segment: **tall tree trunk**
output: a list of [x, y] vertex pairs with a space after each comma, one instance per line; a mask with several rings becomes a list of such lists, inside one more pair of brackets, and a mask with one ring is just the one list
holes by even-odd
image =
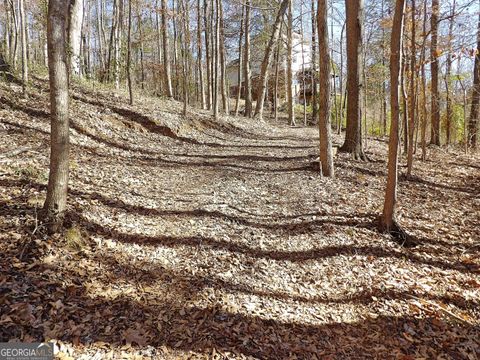
[[304, 126], [307, 126], [307, 113], [306, 109], [307, 105], [306, 96], [306, 87], [305, 68], [305, 64], [304, 43], [304, 36], [303, 15], [303, 5], [301, 2], [300, 11], [302, 15], [301, 17], [300, 15], [300, 28], [301, 46], [302, 68], [301, 66], [302, 76], [302, 85], [303, 107], [303, 118]]
[[416, 0], [411, 0], [411, 20], [412, 24], [411, 31], [411, 49], [410, 72], [410, 100], [409, 105], [410, 107], [409, 112], [408, 135], [408, 143], [407, 166], [407, 177], [411, 177], [413, 164], [414, 142], [414, 138], [415, 120], [416, 114], [415, 110], [416, 102], [416, 88], [415, 86], [416, 82], [415, 78], [416, 68], [416, 23], [415, 19], [416, 7]]
[[423, 13], [423, 19], [422, 30], [423, 42], [421, 54], [421, 76], [422, 98], [422, 115], [421, 134], [422, 156], [422, 161], [426, 161], [427, 155], [426, 143], [427, 123], [427, 91], [425, 63], [426, 63], [426, 47], [425, 43], [427, 34], [427, 4], [428, 3], [424, 2]]
[[[156, 34], [157, 56], [157, 64], [161, 64], [163, 60], [162, 41], [161, 42], [162, 36], [161, 26], [160, 11], [159, 0], [155, 0], [155, 20]], [[158, 84], [158, 93], [156, 94], [162, 94], [163, 92], [163, 87], [164, 89], [163, 83], [164, 77], [161, 78], [163, 79], [159, 79]]]
[[244, 15], [245, 9], [246, 8], [242, 7], [242, 13], [241, 15], [240, 30], [238, 48], [239, 56], [239, 60], [237, 76], [237, 82], [238, 86], [237, 90], [235, 108], [235, 116], [238, 116], [239, 110], [239, 105], [242, 93], [242, 84], [243, 58], [242, 60], [243, 53], [242, 48], [243, 50], [243, 45], [244, 21]]
[[183, 115], [186, 116], [187, 114], [188, 107], [190, 95], [189, 90], [190, 69], [189, 65], [190, 53], [190, 39], [189, 18], [188, 14], [190, 14], [189, 5], [189, 0], [181, 0], [182, 16], [183, 29], [182, 44], [182, 55], [183, 63], [182, 61], [183, 73]]
[[447, 145], [450, 145], [451, 141], [452, 122], [453, 116], [453, 109], [451, 89], [452, 82], [451, 75], [451, 71], [453, 59], [452, 55], [453, 31], [455, 15], [456, 4], [456, 0], [453, 0], [450, 16], [449, 27], [449, 34], [448, 38], [449, 50], [446, 61], [445, 82], [446, 90], [445, 88], [446, 96], [446, 120], [445, 124], [446, 132], [446, 141]]
[[8, 1], [9, 0], [4, 0], [5, 16], [5, 24], [4, 41], [4, 45], [5, 53], [4, 54], [6, 61], [10, 63], [11, 57], [10, 53], [11, 53], [10, 47], [11, 43], [11, 17], [10, 12], [11, 14], [10, 7]]
[[341, 134], [342, 127], [344, 115], [345, 104], [346, 94], [344, 94], [344, 76], [343, 78], [344, 61], [343, 42], [345, 29], [346, 25], [346, 22], [344, 22], [341, 32], [340, 39], [340, 60], [339, 83], [339, 89], [340, 95], [339, 104], [340, 104], [338, 124], [337, 130], [337, 134]]
[[287, 60], [287, 83], [286, 87], [287, 93], [288, 122], [292, 127], [296, 124], [295, 120], [293, 92], [293, 72], [292, 68], [293, 46], [293, 16], [292, 11], [293, 3], [292, 5], [293, 0], [289, 0], [288, 6], [287, 21]]
[[[215, 2], [215, 17], [212, 16], [212, 20], [214, 17], [215, 23], [215, 27], [214, 42], [213, 40], [214, 46], [214, 75], [213, 106], [213, 114], [215, 119], [218, 119], [219, 113], [218, 98], [219, 76], [219, 62], [220, 58], [219, 55], [220, 49], [219, 45], [220, 31], [219, 5], [219, 0], [211, 0]], [[213, 5], [212, 10], [213, 12]]]
[[132, 82], [131, 69], [131, 42], [132, 20], [132, 0], [127, 0], [128, 2], [128, 23], [127, 46], [127, 65], [126, 63], [128, 89], [129, 93], [129, 102], [132, 106], [134, 101], [133, 96]]
[[67, 30], [69, 7], [65, 6], [65, 2], [60, 0], [49, 0], [47, 21], [48, 35], [48, 47], [50, 90], [51, 136], [50, 169], [46, 200], [44, 205], [43, 216], [44, 221], [51, 232], [56, 232], [61, 228], [66, 208], [68, 183], [69, 159], [69, 75], [67, 57]]
[[145, 71], [144, 56], [145, 58], [144, 49], [144, 39], [143, 26], [142, 11], [140, 7], [140, 5], [137, 1], [137, 25], [139, 36], [139, 40], [140, 60], [141, 82], [141, 89], [143, 90], [145, 87]]
[[479, 15], [478, 27], [477, 34], [477, 51], [475, 56], [474, 71], [473, 90], [472, 92], [471, 109], [468, 128], [468, 145], [473, 148], [476, 148], [477, 144], [478, 130], [478, 122], [480, 99], [480, 13]]
[[431, 138], [430, 142], [434, 145], [440, 145], [440, 106], [439, 83], [438, 79], [439, 77], [438, 48], [438, 33], [439, 11], [439, 0], [432, 0], [431, 32], [431, 98]]
[[330, 113], [330, 107], [331, 101], [330, 92], [331, 86], [330, 82], [331, 74], [331, 62], [328, 35], [327, 12], [327, 0], [318, 0], [317, 7], [317, 21], [318, 31], [319, 53], [319, 85], [320, 83], [319, 98], [320, 103], [319, 110], [319, 127], [320, 149], [320, 157], [321, 169], [323, 176], [334, 177], [333, 153], [332, 148]]
[[202, 43], [202, 28], [201, 5], [201, 0], [197, 0], [197, 46], [198, 68], [199, 80], [200, 92], [201, 108], [204, 109], [206, 108], [205, 97], [204, 76], [203, 73], [202, 52], [203, 54]]
[[244, 32], [245, 36], [244, 61], [244, 71], [245, 93], [245, 111], [244, 115], [251, 118], [253, 109], [252, 91], [251, 76], [250, 51], [250, 12], [251, 0], [246, 0], [245, 9], [245, 22], [244, 20], [245, 30]]
[[219, 19], [220, 23], [219, 36], [220, 46], [219, 44], [220, 58], [221, 84], [222, 100], [222, 105], [224, 113], [228, 115], [229, 113], [229, 101], [226, 74], [226, 63], [225, 42], [224, 29], [223, 8], [223, 4], [222, 0], [218, 0], [219, 2]]
[[212, 56], [211, 54], [210, 33], [212, 29], [210, 28], [208, 18], [209, 11], [208, 6], [208, 0], [204, 0], [204, 37], [205, 41], [206, 61], [206, 73], [207, 77], [206, 98], [206, 106], [207, 110], [211, 110], [212, 102], [213, 98], [212, 97], [212, 88], [211, 84], [213, 83], [212, 79], [213, 75], [211, 71]]
[[20, 25], [20, 29], [22, 46], [22, 92], [24, 96], [26, 96], [28, 79], [28, 70], [27, 47], [27, 27], [25, 13], [24, 4], [24, 0], [19, 0]]
[[98, 0], [97, 2], [96, 0], [96, 18], [97, 24], [98, 46], [98, 50], [99, 54], [98, 54], [100, 65], [100, 72], [102, 75], [105, 71], [104, 52], [104, 43], [102, 34], [103, 22], [103, 18], [101, 13], [102, 5], [101, 6], [102, 0]]
[[317, 47], [316, 34], [317, 31], [315, 9], [315, 0], [311, 0], [311, 66], [312, 74], [311, 78], [312, 94], [312, 120], [313, 124], [316, 120], [318, 115], [318, 100], [317, 77], [317, 64], [316, 60], [317, 55], [316, 51]]
[[[282, 40], [277, 42], [277, 47], [275, 57], [275, 69], [274, 90], [274, 119], [276, 123], [278, 120], [278, 114], [279, 92], [279, 72], [280, 52]], [[283, 21], [280, 26], [280, 40], [282, 37]]]
[[166, 95], [171, 98], [173, 97], [173, 93], [171, 77], [171, 68], [170, 59], [169, 44], [168, 31], [167, 14], [168, 10], [166, 0], [161, 0], [161, 16], [163, 44], [163, 54], [164, 76], [164, 81], [165, 85]]
[[390, 72], [391, 94], [391, 119], [388, 164], [388, 169], [387, 182], [383, 212], [380, 222], [380, 230], [390, 233], [397, 230], [398, 226], [395, 221], [395, 209], [397, 189], [398, 165], [399, 126], [400, 115], [399, 96], [399, 79], [402, 54], [403, 28], [403, 23], [405, 8], [405, 0], [396, 0], [395, 11], [391, 39]]
[[73, 75], [77, 76], [81, 76], [81, 58], [80, 54], [81, 46], [82, 32], [84, 13], [84, 0], [71, 0], [70, 7], [69, 37], [70, 51], [70, 64], [71, 70]]
[[347, 46], [347, 124], [345, 141], [340, 150], [351, 154], [356, 159], [367, 160], [363, 151], [361, 121], [362, 123], [362, 104], [363, 86], [362, 82], [363, 44], [362, 37], [363, 39], [364, 5], [363, 0], [346, 0]]
[[[382, 80], [382, 116], [381, 114], [382, 120], [382, 134], [384, 137], [387, 133], [387, 79]], [[386, 42], [385, 27], [382, 26], [382, 65], [385, 69], [386, 63]], [[382, 5], [381, 9], [382, 13], [382, 18], [386, 17], [385, 16], [385, 0], [382, 0]]]

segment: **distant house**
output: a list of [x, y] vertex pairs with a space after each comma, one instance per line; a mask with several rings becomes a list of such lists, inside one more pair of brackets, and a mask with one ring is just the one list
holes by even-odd
[[[303, 102], [302, 75], [302, 63], [305, 73], [311, 72], [311, 46], [309, 41], [304, 40], [302, 44], [302, 36], [295, 32], [292, 36], [292, 61], [293, 83], [293, 91], [296, 102]], [[255, 51], [256, 47], [255, 45], [256, 39], [252, 39], [251, 73], [252, 77], [252, 88], [254, 101], [257, 98], [256, 87], [261, 70], [261, 65], [264, 53], [263, 51]], [[230, 94], [233, 98], [238, 94], [239, 88], [238, 79], [239, 59], [235, 59], [227, 65], [227, 79], [230, 90]], [[286, 81], [286, 70], [287, 66], [286, 57], [286, 36], [283, 36], [281, 44], [279, 67], [279, 89], [280, 97], [284, 97], [285, 92], [284, 89]], [[267, 91], [267, 97], [271, 102], [273, 99], [275, 64], [273, 64], [269, 72], [270, 76]], [[241, 97], [244, 98], [244, 82], [242, 78], [241, 90], [242, 92]], [[303, 49], [303, 57], [302, 54], [302, 47]], [[310, 94], [313, 92], [310, 89]]]

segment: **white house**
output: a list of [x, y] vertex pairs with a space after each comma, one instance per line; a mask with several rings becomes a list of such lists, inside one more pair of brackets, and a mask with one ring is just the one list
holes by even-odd
[[[299, 101], [303, 94], [300, 81], [297, 79], [301, 78], [302, 69], [309, 70], [311, 66], [311, 42], [304, 39], [303, 43], [301, 35], [297, 33], [292, 33], [292, 55], [293, 91], [295, 98]], [[252, 39], [251, 54], [251, 70], [252, 80], [255, 89], [255, 81], [258, 77], [261, 71], [261, 65], [265, 50], [257, 51], [260, 46], [256, 46], [256, 39]], [[236, 95], [239, 87], [238, 80], [239, 59], [237, 58], [229, 63], [227, 67], [227, 79], [230, 89], [231, 96]], [[279, 64], [279, 76], [282, 77], [282, 82], [284, 82], [285, 71], [287, 67], [286, 56], [286, 36], [284, 35], [281, 40], [281, 51], [280, 49], [281, 58]], [[273, 79], [274, 68], [270, 69], [270, 78]], [[242, 86], [243, 84], [243, 74], [242, 72]]]

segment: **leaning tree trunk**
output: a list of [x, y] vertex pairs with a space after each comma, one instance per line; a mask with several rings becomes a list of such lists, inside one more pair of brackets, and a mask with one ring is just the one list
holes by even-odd
[[320, 155], [321, 169], [323, 176], [334, 177], [334, 171], [332, 145], [331, 132], [330, 109], [331, 100], [330, 93], [331, 86], [330, 81], [331, 64], [328, 35], [327, 12], [327, 0], [318, 0], [317, 7], [317, 22], [318, 32], [319, 54], [319, 83], [320, 87], [319, 94], [319, 125], [320, 147]]
[[256, 92], [258, 97], [255, 111], [255, 115], [258, 119], [263, 120], [263, 110], [268, 78], [268, 73], [273, 56], [273, 52], [275, 45], [278, 40], [280, 29], [280, 24], [287, 9], [290, 0], [283, 0], [278, 11], [275, 22], [273, 26], [272, 33], [267, 46], [261, 66], [261, 70], [258, 87]]
[[380, 230], [389, 233], [396, 230], [395, 213], [395, 208], [397, 189], [398, 167], [399, 127], [400, 114], [399, 97], [400, 84], [399, 82], [402, 53], [403, 29], [403, 23], [405, 8], [405, 0], [397, 0], [395, 10], [391, 39], [390, 71], [391, 93], [391, 120], [390, 133], [387, 182], [383, 212], [380, 222]]
[[48, 35], [48, 48], [50, 91], [51, 131], [51, 141], [50, 168], [46, 199], [43, 211], [43, 219], [51, 232], [56, 232], [61, 228], [66, 208], [68, 185], [69, 157], [69, 75], [67, 57], [67, 35], [68, 13], [69, 9], [62, 0], [49, 0], [47, 21]]
[[431, 74], [431, 138], [430, 143], [434, 145], [440, 145], [440, 105], [439, 82], [438, 44], [438, 32], [439, 10], [439, 0], [432, 0], [431, 32]]
[[347, 123], [345, 139], [344, 143], [340, 149], [340, 151], [351, 153], [355, 159], [359, 159], [366, 160], [363, 150], [361, 131], [363, 86], [362, 82], [363, 44], [362, 37], [363, 39], [364, 5], [363, 0], [346, 0], [347, 46]]

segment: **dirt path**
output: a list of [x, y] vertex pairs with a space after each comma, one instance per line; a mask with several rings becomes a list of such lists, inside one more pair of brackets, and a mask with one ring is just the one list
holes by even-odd
[[474, 359], [480, 357], [479, 195], [480, 175], [477, 157], [432, 150], [429, 163], [416, 162], [417, 181], [401, 182], [399, 219], [420, 244], [412, 249], [402, 248], [375, 231], [376, 217], [381, 208], [385, 174], [385, 143], [370, 140], [370, 163], [357, 163], [340, 154], [336, 157], [337, 179], [321, 179], [312, 167], [317, 149], [316, 129], [296, 129], [230, 118], [215, 124], [207, 112], [192, 113], [187, 120], [180, 118], [181, 104], [144, 98], [137, 107], [126, 106], [123, 98], [104, 93], [93, 93], [77, 88], [74, 93], [72, 123], [72, 169], [68, 223], [71, 229], [59, 236], [35, 242], [31, 234], [35, 226], [35, 211], [45, 192], [48, 134], [48, 113], [46, 92], [25, 103], [2, 88], [0, 101], [1, 151], [27, 145], [34, 150], [0, 164], [0, 251], [9, 255], [1, 259], [0, 283], [6, 298], [0, 304], [0, 340], [56, 339], [64, 352], [75, 358], [139, 356], [162, 358], [260, 358], [264, 359], [357, 358], [459, 358]]

